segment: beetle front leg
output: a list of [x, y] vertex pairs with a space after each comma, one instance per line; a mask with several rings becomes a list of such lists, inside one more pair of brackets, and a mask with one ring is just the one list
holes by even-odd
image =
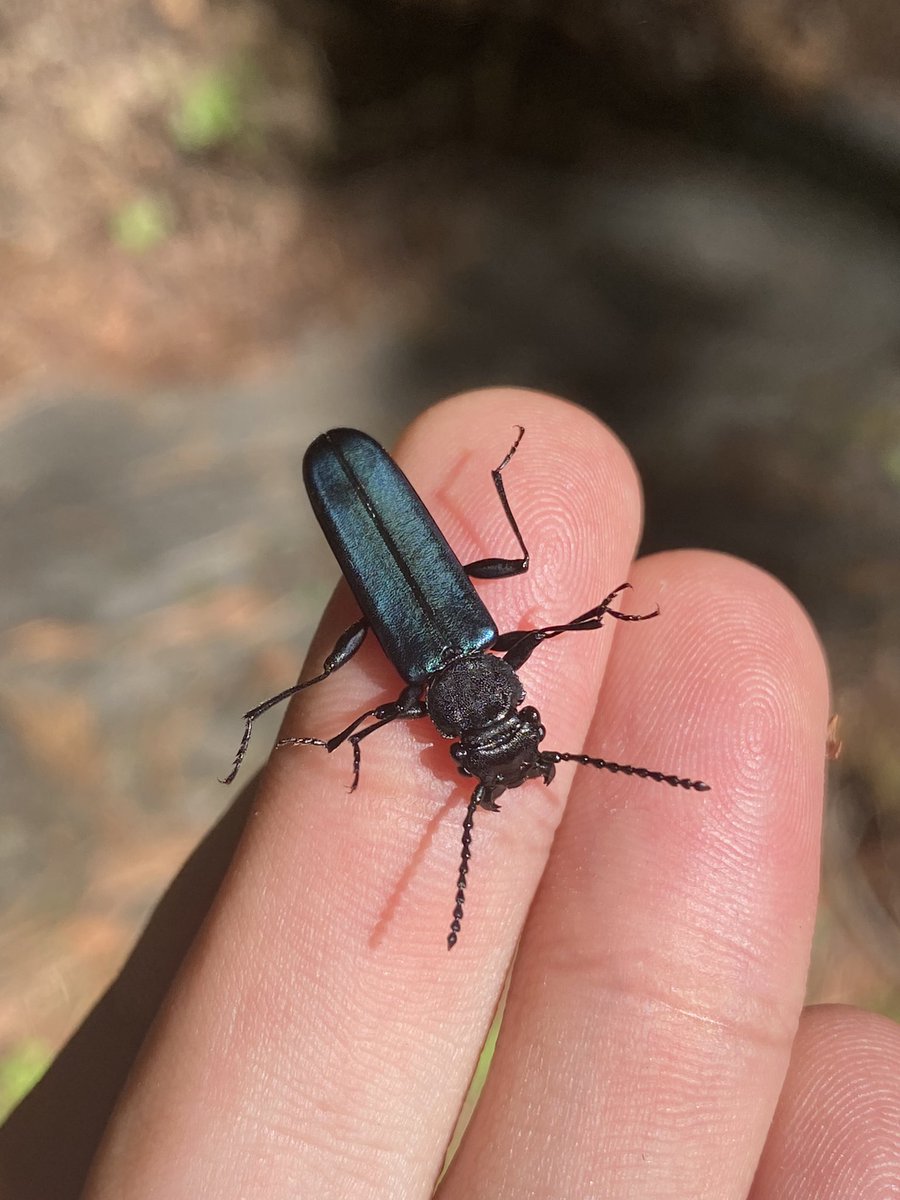
[[398, 719], [417, 719], [427, 715], [426, 704], [420, 699], [421, 687], [417, 685], [409, 685], [395, 702], [376, 709], [373, 714], [377, 718], [374, 723], [349, 738], [353, 749], [353, 779], [349, 792], [355, 791], [359, 783], [361, 759], [359, 744], [363, 739], [384, 726]]
[[[414, 719], [427, 715], [427, 709], [421, 699], [421, 685], [414, 684], [406, 686], [396, 701], [377, 706], [359, 715], [342, 731], [328, 740], [306, 737], [290, 737], [279, 740], [274, 749], [292, 746], [314, 745], [324, 747], [330, 754], [347, 740], [353, 746], [353, 778], [349, 791], [354, 792], [358, 786], [360, 773], [360, 757], [359, 742], [368, 735], [397, 719]], [[360, 726], [371, 718], [375, 718], [373, 724], [360, 730]]]

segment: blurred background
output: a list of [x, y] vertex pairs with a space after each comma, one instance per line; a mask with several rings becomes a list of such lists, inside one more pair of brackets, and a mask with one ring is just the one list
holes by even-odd
[[[228, 768], [245, 707], [291, 682], [335, 574], [298, 479], [302, 451], [316, 433], [338, 422], [361, 426], [388, 443], [413, 414], [442, 395], [470, 386], [507, 382], [558, 391], [597, 411], [631, 447], [647, 485], [646, 551], [689, 543], [742, 554], [781, 576], [814, 616], [830, 655], [843, 752], [832, 766], [821, 911], [809, 998], [858, 1002], [900, 1018], [900, 97], [900, 12], [877, 0], [333, 0], [5, 0], [0, 20], [0, 551], [5, 583], [0, 594], [0, 1107], [8, 1107], [37, 1076], [116, 971], [171, 875], [233, 797], [215, 781]], [[259, 731], [251, 771], [276, 726]]]

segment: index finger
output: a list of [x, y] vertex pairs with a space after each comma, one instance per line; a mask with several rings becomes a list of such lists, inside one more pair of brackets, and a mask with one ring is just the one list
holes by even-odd
[[[462, 938], [451, 956], [445, 942], [459, 861], [462, 812], [467, 794], [434, 730], [396, 722], [366, 741], [361, 788], [348, 796], [350, 757], [308, 746], [275, 753], [258, 792], [257, 808], [205, 927], [191, 951], [127, 1089], [97, 1165], [89, 1197], [253, 1196], [338, 1195], [429, 1195], [565, 801], [561, 782], [546, 790], [535, 782], [507, 795], [504, 814], [479, 813]], [[528, 435], [506, 479], [510, 500], [533, 556], [529, 575], [478, 585], [501, 630], [557, 623], [593, 606], [626, 575], [641, 521], [639, 491], [632, 463], [603, 425], [580, 409], [529, 392], [501, 391], [459, 397], [425, 414], [402, 440], [397, 456], [463, 560], [514, 553], [511, 535], [489, 477], [520, 423]], [[529, 680], [547, 726], [578, 746], [594, 706], [611, 630], [599, 635], [558, 639], [529, 665]], [[358, 713], [398, 694], [400, 683], [371, 639], [350, 664], [291, 708], [288, 733], [329, 737]], [[355, 612], [340, 591], [315, 642], [311, 675]]]

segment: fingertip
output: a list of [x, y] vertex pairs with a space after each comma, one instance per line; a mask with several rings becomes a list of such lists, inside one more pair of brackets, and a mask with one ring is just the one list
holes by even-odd
[[[592, 555], [600, 544], [627, 542], [631, 554], [639, 539], [644, 500], [637, 468], [627, 448], [598, 416], [579, 405], [544, 392], [516, 387], [495, 387], [460, 393], [437, 403], [415, 418], [397, 444], [397, 460], [419, 479], [430, 480], [440, 522], [440, 506], [448, 490], [448, 477], [462, 472], [461, 456], [474, 458], [483, 472], [485, 453], [495, 467], [512, 444], [503, 442], [505, 433], [519, 441], [515, 470], [523, 476], [523, 483], [509, 483], [517, 492], [516, 512], [521, 528], [535, 527], [543, 516], [553, 521], [552, 534], [558, 543], [582, 542], [582, 554]], [[455, 505], [466, 510], [468, 488], [453, 490]], [[494, 534], [494, 516], [487, 512], [486, 540]], [[453, 530], [454, 512], [444, 513]], [[532, 486], [526, 494], [524, 479]], [[430, 504], [425, 487], [422, 494]]]
[[653, 572], [662, 590], [678, 587], [680, 593], [692, 589], [713, 593], [720, 600], [734, 599], [734, 606], [743, 612], [745, 626], [755, 625], [763, 636], [769, 631], [780, 637], [786, 647], [791, 647], [791, 664], [802, 666], [814, 688], [828, 692], [827, 663], [821, 641], [811, 617], [797, 596], [779, 579], [763, 568], [740, 557], [714, 550], [692, 548], [660, 552], [641, 559], [641, 568]]
[[751, 1200], [764, 1200], [771, 1196], [813, 1195], [819, 1200], [878, 1200], [893, 1193], [900, 1171], [900, 1028], [886, 1017], [841, 1005], [817, 1005], [804, 1010], [794, 1044], [789, 1069], [751, 1192]]
[[827, 662], [817, 631], [802, 604], [784, 584], [761, 568], [736, 557], [708, 550], [677, 550], [649, 556], [636, 564], [635, 577], [645, 591], [658, 595], [664, 622], [649, 632], [645, 648], [651, 660], [656, 650], [683, 664], [676, 686], [680, 709], [728, 712], [733, 716], [731, 723], [709, 722], [707, 753], [720, 776], [742, 792], [757, 793], [777, 776], [782, 790], [810, 789], [810, 769], [821, 785], [830, 702]]

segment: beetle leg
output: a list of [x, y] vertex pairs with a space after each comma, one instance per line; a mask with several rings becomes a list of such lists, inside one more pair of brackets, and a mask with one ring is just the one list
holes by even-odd
[[308, 680], [303, 681], [271, 697], [244, 714], [245, 727], [242, 738], [229, 773], [221, 782], [229, 785], [237, 775], [249, 745], [254, 721], [270, 709], [295, 694], [323, 680], [350, 660], [361, 647], [369, 628], [366, 617], [361, 617], [341, 634], [331, 652], [324, 661], [322, 673]]
[[508, 500], [502, 478], [502, 473], [513, 457], [524, 435], [524, 428], [520, 426], [517, 438], [500, 465], [491, 472], [493, 482], [509, 524], [522, 552], [522, 557], [518, 559], [486, 558], [466, 565], [464, 569], [470, 577], [486, 579], [506, 578], [527, 572], [529, 568], [529, 554]]
[[356, 717], [344, 730], [327, 740], [315, 738], [289, 737], [281, 739], [276, 742], [274, 749], [298, 745], [321, 745], [330, 753], [351, 736], [365, 721], [379, 713], [379, 707], [364, 712]]
[[[406, 687], [396, 701], [375, 707], [359, 715], [341, 732], [326, 740], [316, 738], [290, 737], [279, 740], [275, 745], [275, 749], [293, 746], [314, 745], [324, 747], [330, 754], [347, 740], [353, 746], [353, 781], [349, 790], [355, 791], [359, 783], [360, 765], [359, 742], [374, 731], [400, 718], [411, 719], [427, 715], [426, 705], [420, 699], [421, 685], [414, 684]], [[364, 722], [374, 717], [375, 721], [364, 729], [358, 730]]]
[[409, 685], [395, 702], [380, 707], [371, 714], [377, 718], [374, 723], [349, 737], [353, 750], [353, 780], [349, 790], [354, 792], [359, 784], [361, 756], [359, 742], [372, 733], [397, 719], [416, 719], [427, 715], [426, 705], [420, 698], [421, 689], [419, 685]]
[[542, 642], [567, 632], [596, 630], [601, 628], [605, 615], [624, 621], [638, 621], [651, 619], [659, 615], [659, 608], [644, 614], [625, 614], [611, 608], [610, 605], [614, 598], [631, 585], [626, 583], [611, 592], [603, 602], [568, 623], [533, 630], [513, 631], [500, 635], [490, 649], [504, 653], [504, 659], [517, 672]]
[[376, 714], [380, 710], [376, 708], [367, 711], [359, 715], [342, 731], [330, 739], [326, 740], [312, 737], [289, 737], [278, 740], [275, 744], [274, 749], [298, 746], [319, 746], [325, 748], [330, 753], [338, 746], [353, 735], [354, 731], [365, 721]]

